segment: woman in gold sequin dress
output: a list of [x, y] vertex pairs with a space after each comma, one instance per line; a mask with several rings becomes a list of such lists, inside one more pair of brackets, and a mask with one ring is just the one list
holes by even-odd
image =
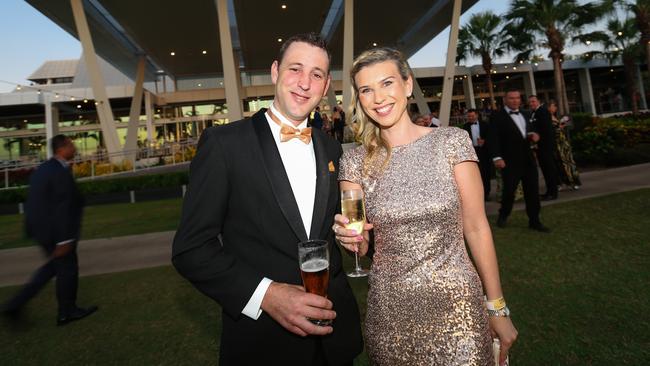
[[[456, 128], [428, 128], [412, 124], [406, 110], [412, 90], [412, 73], [400, 52], [387, 48], [375, 48], [361, 54], [354, 62], [351, 73], [355, 93], [357, 133], [363, 145], [345, 152], [341, 159], [339, 177], [341, 189], [361, 188], [364, 192], [368, 223], [363, 234], [345, 229], [347, 218], [337, 214], [333, 228], [338, 239], [345, 248], [365, 256], [368, 251], [368, 230], [374, 229], [374, 252], [369, 284], [367, 316], [365, 325], [366, 349], [373, 365], [494, 365], [491, 332], [500, 339], [502, 346], [501, 360], [505, 361], [508, 349], [516, 338], [516, 331], [506, 313], [489, 316], [484, 301], [484, 294], [490, 299], [502, 298], [497, 261], [488, 222], [485, 215], [482, 184], [475, 153], [468, 135], [464, 130]], [[476, 269], [466, 252], [465, 237], [476, 264]]]

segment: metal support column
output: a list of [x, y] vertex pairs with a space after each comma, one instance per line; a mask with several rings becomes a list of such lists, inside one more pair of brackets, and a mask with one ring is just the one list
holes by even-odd
[[[82, 53], [87, 69], [91, 84], [96, 105], [97, 114], [99, 119], [105, 146], [109, 154], [115, 154], [120, 152], [120, 143], [116, 129], [113, 114], [107, 94], [104, 82], [98, 63], [94, 47], [83, 6], [82, 0], [70, 0], [73, 15], [78, 34], [82, 47]], [[111, 159], [117, 162], [122, 159]]]
[[52, 157], [53, 153], [52, 152], [51, 141], [53, 137], [59, 133], [59, 110], [57, 106], [53, 103], [48, 92], [44, 97], [45, 112], [45, 116], [46, 146], [46, 155], [48, 159]]
[[471, 73], [464, 76], [463, 83], [463, 87], [465, 99], [466, 109], [475, 109], [476, 107], [475, 98], [473, 89], [474, 89]]
[[414, 75], [413, 77], [413, 95], [415, 99], [416, 103], [418, 107], [418, 111], [420, 115], [429, 114], [431, 113], [430, 109], [424, 98], [424, 95], [420, 86]]
[[582, 102], [584, 107], [584, 111], [593, 115], [597, 114], [592, 85], [590, 76], [590, 72], [588, 68], [583, 68], [578, 70], [579, 83], [580, 89], [580, 93], [582, 97]]
[[146, 122], [147, 140], [148, 141], [147, 148], [152, 147], [154, 142], [155, 136], [155, 128], [153, 122], [153, 108], [151, 94], [149, 91], [146, 90], [144, 91], [145, 101]]
[[647, 109], [647, 103], [645, 93], [643, 80], [640, 65], [636, 65], [636, 71], [637, 85], [639, 96], [639, 101], [638, 105], [639, 109], [643, 110]]
[[243, 115], [242, 101], [240, 96], [239, 85], [240, 74], [238, 65], [235, 64], [235, 60], [230, 30], [230, 24], [228, 16], [227, 0], [215, 0], [218, 14], [219, 30], [222, 60], [224, 73], [224, 83], [226, 98], [228, 109], [227, 115], [230, 122], [242, 119]]
[[139, 124], [142, 102], [143, 88], [145, 65], [145, 57], [140, 57], [137, 67], [136, 78], [134, 88], [134, 93], [131, 104], [125, 144], [124, 146], [125, 158], [129, 159], [135, 164], [136, 153], [138, 136]]
[[527, 97], [529, 97], [532, 95], [537, 95], [536, 88], [536, 86], [534, 76], [532, 69], [526, 72], [523, 78], [524, 84], [524, 92]]
[[439, 119], [441, 122], [441, 126], [448, 126], [450, 117], [453, 88], [455, 72], [455, 62], [457, 50], [459, 27], [459, 21], [461, 10], [462, 0], [454, 0], [451, 22], [451, 26], [448, 45], [446, 63], [443, 81], [443, 87], [440, 108]]

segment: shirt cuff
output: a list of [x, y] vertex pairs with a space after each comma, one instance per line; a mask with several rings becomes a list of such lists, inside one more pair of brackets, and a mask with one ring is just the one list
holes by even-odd
[[265, 277], [260, 281], [257, 287], [253, 294], [246, 305], [241, 313], [255, 320], [257, 320], [262, 313], [261, 304], [267, 290], [270, 285], [273, 281]]
[[502, 158], [500, 157], [497, 157], [493, 158], [493, 161], [502, 160]]
[[62, 241], [58, 243], [56, 243], [56, 246], [59, 246], [69, 244], [75, 241], [75, 239], [67, 239], [69, 240]]

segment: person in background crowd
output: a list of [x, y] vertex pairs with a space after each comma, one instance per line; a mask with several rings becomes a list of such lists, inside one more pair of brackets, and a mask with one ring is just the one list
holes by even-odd
[[332, 125], [328, 115], [326, 113], [322, 113], [323, 126], [322, 127], [323, 132], [325, 132], [328, 136], [332, 136]]
[[556, 102], [551, 101], [548, 108], [551, 115], [553, 126], [555, 130], [556, 143], [556, 147], [554, 156], [556, 164], [558, 168], [559, 178], [559, 182], [567, 186], [571, 189], [576, 190], [581, 186], [581, 183], [578, 170], [572, 154], [572, 148], [568, 137], [567, 130], [568, 118], [557, 119], [557, 110], [558, 110]]
[[540, 167], [545, 181], [546, 192], [539, 198], [544, 201], [557, 199], [558, 193], [557, 169], [554, 157], [556, 149], [555, 133], [549, 112], [546, 106], [540, 102], [536, 95], [531, 95], [528, 99], [530, 108], [532, 112], [530, 121], [534, 128], [538, 133], [540, 138], [536, 145], [537, 149], [536, 152], [538, 163]]
[[345, 117], [341, 107], [335, 105], [334, 110], [332, 117], [332, 122], [334, 133], [334, 137], [341, 143], [343, 142], [345, 123]]
[[316, 106], [316, 107], [313, 114], [313, 118], [311, 122], [311, 127], [317, 129], [321, 130], [323, 126], [323, 121], [320, 112], [320, 106]]
[[487, 142], [495, 167], [501, 170], [503, 182], [503, 186], [501, 198], [501, 205], [497, 222], [498, 227], [505, 227], [513, 206], [517, 187], [521, 180], [523, 188], [526, 210], [529, 220], [529, 228], [541, 232], [551, 232], [548, 228], [540, 222], [540, 199], [538, 189], [538, 174], [536, 161], [530, 143], [539, 141], [539, 135], [535, 132], [528, 115], [520, 110], [521, 96], [519, 90], [508, 90], [504, 99], [504, 108], [492, 113], [490, 120], [489, 136]]
[[56, 294], [58, 305], [57, 325], [61, 326], [85, 318], [99, 309], [96, 305], [85, 308], [76, 305], [78, 282], [78, 267], [77, 246], [80, 235], [84, 200], [75, 183], [69, 162], [74, 158], [76, 149], [71, 139], [64, 135], [55, 135], [51, 141], [53, 157], [40, 165], [31, 176], [28, 191], [28, 197], [25, 207], [25, 223], [28, 236], [35, 239], [48, 256], [48, 261], [37, 270], [29, 281], [2, 309], [3, 314], [13, 320], [18, 320], [23, 306], [41, 290], [52, 278], [56, 276]]
[[479, 168], [483, 184], [485, 201], [489, 201], [490, 199], [492, 168], [493, 164], [486, 143], [486, 139], [489, 127], [487, 123], [479, 120], [479, 115], [477, 109], [469, 109], [466, 113], [467, 121], [463, 127], [469, 134], [472, 141], [472, 144], [479, 160]]

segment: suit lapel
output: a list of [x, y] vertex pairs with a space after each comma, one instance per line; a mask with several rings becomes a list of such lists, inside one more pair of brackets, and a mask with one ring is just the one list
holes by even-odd
[[259, 142], [264, 163], [264, 169], [277, 202], [282, 212], [290, 226], [301, 242], [307, 240], [307, 235], [293, 192], [280, 155], [265, 116], [265, 109], [262, 109], [253, 116], [253, 126]]
[[329, 160], [327, 154], [324, 144], [324, 136], [316, 131], [312, 131], [312, 139], [314, 148], [316, 164], [316, 171], [317, 175], [314, 206], [310, 232], [310, 239], [318, 239], [325, 219], [328, 201], [330, 194]]
[[[514, 120], [510, 115], [507, 110], [506, 111], [505, 108], [501, 111], [505, 117], [504, 118], [510, 123], [508, 123], [513, 133], [516, 133], [516, 135], [523, 139], [525, 137], [522, 137], [521, 131]], [[526, 129], [527, 130], [529, 130], [527, 126], [528, 122], [525, 116], [526, 115], [521, 114], [526, 122], [525, 121]]]

